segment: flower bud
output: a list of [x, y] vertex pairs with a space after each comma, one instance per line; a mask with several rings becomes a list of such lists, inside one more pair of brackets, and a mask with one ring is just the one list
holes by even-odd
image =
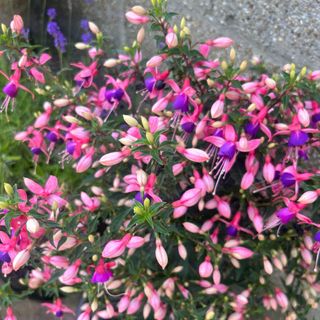
[[243, 60], [241, 63], [239, 69], [240, 67], [240, 72], [242, 72], [246, 70], [247, 66], [247, 64], [248, 64], [246, 60]]
[[75, 44], [75, 48], [79, 50], [85, 50], [90, 48], [90, 46], [91, 45], [87, 44], [81, 42], [79, 42]]
[[12, 186], [10, 184], [6, 183], [4, 183], [4, 188], [6, 193], [10, 196], [12, 196], [14, 192]]
[[129, 126], [134, 127], [139, 127], [139, 124], [137, 120], [133, 117], [128, 115], [123, 115], [123, 118], [124, 120]]
[[119, 60], [118, 59], [110, 58], [111, 59], [107, 59], [103, 64], [105, 67], [110, 68], [115, 67], [119, 62]]
[[145, 30], [142, 26], [142, 29], [141, 27], [137, 34], [137, 38], [136, 38], [138, 43], [141, 44], [143, 41], [145, 37]]
[[146, 15], [147, 12], [145, 8], [141, 7], [143, 6], [136, 5], [137, 6], [133, 6], [131, 9], [131, 11], [138, 15], [142, 16]]
[[26, 227], [28, 231], [28, 232], [33, 233], [37, 233], [39, 231], [40, 227], [39, 223], [35, 218], [31, 217], [27, 219]]
[[91, 32], [96, 35], [100, 33], [100, 30], [96, 24], [90, 21], [88, 22], [88, 26]]

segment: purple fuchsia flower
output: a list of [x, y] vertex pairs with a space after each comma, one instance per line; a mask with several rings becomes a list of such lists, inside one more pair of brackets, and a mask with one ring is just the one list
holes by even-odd
[[54, 20], [56, 17], [56, 9], [54, 8], [49, 8], [47, 11], [47, 16], [51, 19], [49, 20]]
[[96, 267], [93, 275], [91, 279], [91, 282], [94, 283], [104, 283], [108, 281], [113, 275], [113, 273], [110, 269], [116, 265], [115, 262], [112, 262], [104, 263], [102, 259], [101, 259]]
[[48, 309], [47, 312], [52, 314], [58, 318], [62, 318], [64, 314], [65, 313], [69, 313], [75, 315], [74, 311], [62, 304], [62, 302], [60, 298], [57, 299], [53, 302], [55, 303], [42, 303], [42, 306], [46, 307]]

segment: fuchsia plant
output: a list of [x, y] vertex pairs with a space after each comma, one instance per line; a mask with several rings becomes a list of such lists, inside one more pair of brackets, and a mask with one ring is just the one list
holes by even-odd
[[[44, 66], [52, 57], [44, 52], [39, 56], [19, 38], [23, 25], [21, 17], [15, 16], [10, 28], [3, 31], [1, 54], [12, 61], [9, 75], [1, 71], [8, 81], [3, 90], [5, 95], [2, 109], [7, 111], [10, 100], [14, 98], [19, 109], [19, 88], [31, 93], [37, 107], [41, 98], [45, 98], [42, 111], [37, 113], [34, 122], [15, 134], [15, 139], [26, 144], [35, 163], [46, 163], [50, 174], [51, 163], [60, 163], [62, 168], [72, 167], [83, 183], [75, 190], [68, 190], [68, 182], [62, 176], [26, 177], [22, 189], [7, 184], [0, 202], [1, 214], [0, 249], [1, 271], [7, 278], [19, 271], [24, 271], [20, 282], [30, 291], [42, 289], [54, 298], [53, 303], [42, 303], [57, 319], [73, 311], [62, 303], [63, 294], [79, 292], [83, 295], [81, 310], [76, 316], [78, 320], [101, 319], [218, 319], [239, 320], [257, 317], [269, 319], [270, 310], [277, 311], [276, 318], [292, 320], [305, 318], [308, 308], [318, 308], [317, 296], [320, 291], [317, 268], [320, 246], [320, 224], [317, 215], [320, 202], [319, 156], [320, 130], [319, 71], [308, 72], [304, 67], [298, 72], [294, 64], [286, 65], [279, 74], [269, 75], [259, 60], [237, 62], [233, 40], [223, 37], [193, 43], [185, 18], [181, 19], [179, 27], [170, 23], [174, 14], [167, 12], [166, 1], [152, 0], [149, 10], [137, 5], [125, 14], [129, 22], [140, 26], [136, 41], [116, 57], [104, 50], [103, 34], [92, 21], [87, 24], [95, 39], [88, 44], [77, 43], [76, 47], [86, 53], [84, 61], [70, 63], [73, 73], [66, 79], [61, 79]], [[145, 56], [142, 48], [147, 28], [156, 33], [157, 51], [154, 56]], [[5, 319], [14, 319], [14, 293], [3, 302], [8, 311]], [[216, 49], [230, 54], [227, 58], [214, 58]]]

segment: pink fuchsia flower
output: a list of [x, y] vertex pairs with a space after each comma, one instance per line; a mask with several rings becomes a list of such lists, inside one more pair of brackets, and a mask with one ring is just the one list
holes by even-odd
[[102, 259], [100, 259], [98, 264], [95, 268], [95, 270], [91, 280], [92, 283], [104, 283], [108, 281], [113, 275], [113, 273], [110, 269], [116, 265], [115, 262], [112, 262], [104, 263]]
[[40, 198], [46, 201], [51, 206], [55, 203], [60, 207], [65, 206], [68, 202], [60, 197], [61, 192], [59, 190], [58, 181], [56, 177], [54, 176], [50, 176], [47, 181], [44, 188], [32, 180], [28, 178], [24, 178], [24, 182], [27, 188], [34, 194], [36, 198]]
[[31, 94], [32, 98], [34, 98], [34, 94], [28, 89], [24, 86], [20, 84], [21, 73], [21, 69], [16, 69], [13, 75], [9, 78], [4, 72], [0, 70], [0, 74], [2, 74], [9, 82], [4, 86], [2, 91], [6, 94], [6, 97], [1, 106], [0, 109], [1, 113], [4, 109], [7, 112], [8, 107], [11, 100], [12, 100], [12, 109], [14, 108], [15, 104], [15, 97], [17, 96], [19, 89], [20, 88], [25, 91]]
[[92, 86], [94, 77], [96, 76], [98, 72], [97, 67], [97, 63], [96, 61], [89, 65], [90, 66], [85, 66], [82, 62], [76, 63], [74, 63], [70, 64], [82, 70], [76, 74], [74, 78], [74, 80], [79, 84], [80, 90], [83, 86], [83, 88], [88, 88]]
[[57, 299], [53, 302], [55, 303], [42, 303], [42, 306], [46, 307], [48, 309], [47, 312], [49, 315], [50, 313], [52, 314], [58, 318], [62, 318], [64, 314], [65, 313], [69, 313], [73, 315], [75, 315], [74, 311], [62, 304], [62, 302], [60, 298]]
[[92, 197], [92, 198], [87, 195], [87, 193], [83, 192], [81, 192], [81, 199], [84, 204], [84, 209], [89, 210], [87, 211], [93, 212], [97, 210], [100, 206], [100, 200], [96, 197]]
[[102, 253], [102, 257], [107, 258], [114, 258], [118, 257], [123, 254], [128, 244], [132, 237], [132, 235], [130, 234], [126, 234], [122, 239], [118, 240], [112, 240], [107, 243], [104, 248]]
[[82, 282], [81, 278], [77, 277], [82, 261], [79, 259], [78, 259], [66, 269], [64, 273], [59, 277], [59, 281], [64, 284], [67, 285], [71, 286], [78, 283]]
[[6, 311], [6, 318], [5, 316], [4, 320], [17, 320], [17, 319], [14, 314], [13, 311], [12, 307], [8, 307]]

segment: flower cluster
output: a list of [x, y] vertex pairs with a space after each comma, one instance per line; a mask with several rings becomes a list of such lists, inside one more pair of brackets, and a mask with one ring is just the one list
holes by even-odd
[[[170, 23], [174, 14], [167, 12], [166, 1], [152, 0], [149, 10], [135, 5], [126, 15], [128, 22], [140, 26], [133, 44], [117, 55], [111, 56], [105, 51], [102, 32], [93, 22], [83, 21], [82, 26], [93, 38], [74, 45], [85, 53], [84, 62], [72, 62], [72, 80], [55, 77], [44, 86], [36, 88], [37, 99], [44, 98], [43, 109], [36, 113], [34, 122], [15, 134], [15, 139], [27, 144], [35, 164], [47, 167], [49, 173], [57, 162], [64, 169], [59, 177], [64, 185], [60, 188], [56, 176], [36, 177], [43, 185], [29, 178], [24, 178], [25, 190], [5, 184], [6, 193], [1, 199], [0, 259], [2, 273], [9, 276], [20, 269], [25, 269], [24, 285], [31, 290], [42, 288], [55, 297], [54, 302], [42, 304], [58, 318], [73, 311], [62, 304], [60, 293], [81, 292], [85, 300], [77, 319], [177, 319], [221, 319], [236, 320], [264, 316], [267, 312], [278, 311], [287, 320], [303, 319], [309, 308], [316, 308], [320, 286], [316, 271], [320, 248], [320, 224], [316, 214], [320, 203], [319, 155], [320, 131], [319, 71], [296, 70], [295, 64], [285, 65], [279, 74], [269, 74], [259, 59], [238, 61], [232, 39], [224, 37], [193, 43], [185, 18], [181, 19], [179, 27]], [[21, 50], [11, 54], [17, 61], [12, 66], [13, 72], [3, 90], [8, 98], [15, 98], [19, 87], [30, 90], [20, 84], [21, 75], [27, 70], [40, 86], [44, 84], [43, 78], [31, 70], [47, 61], [50, 55], [35, 57], [29, 52]], [[157, 50], [156, 55], [144, 57], [142, 51], [146, 30], [145, 24], [156, 32]], [[74, 170], [77, 187], [63, 177], [66, 169]], [[48, 12], [51, 34], [55, 33], [55, 11], [50, 8]], [[20, 28], [17, 17], [11, 28], [13, 35]], [[14, 318], [10, 304], [6, 302], [8, 319]], [[216, 50], [223, 50], [225, 58], [215, 58]]]
[[47, 31], [49, 35], [53, 37], [54, 41], [54, 46], [62, 53], [66, 51], [66, 47], [67, 41], [58, 24], [55, 20], [56, 16], [56, 11], [54, 8], [50, 8], [47, 10], [47, 14], [49, 18], [49, 21], [47, 25]]

